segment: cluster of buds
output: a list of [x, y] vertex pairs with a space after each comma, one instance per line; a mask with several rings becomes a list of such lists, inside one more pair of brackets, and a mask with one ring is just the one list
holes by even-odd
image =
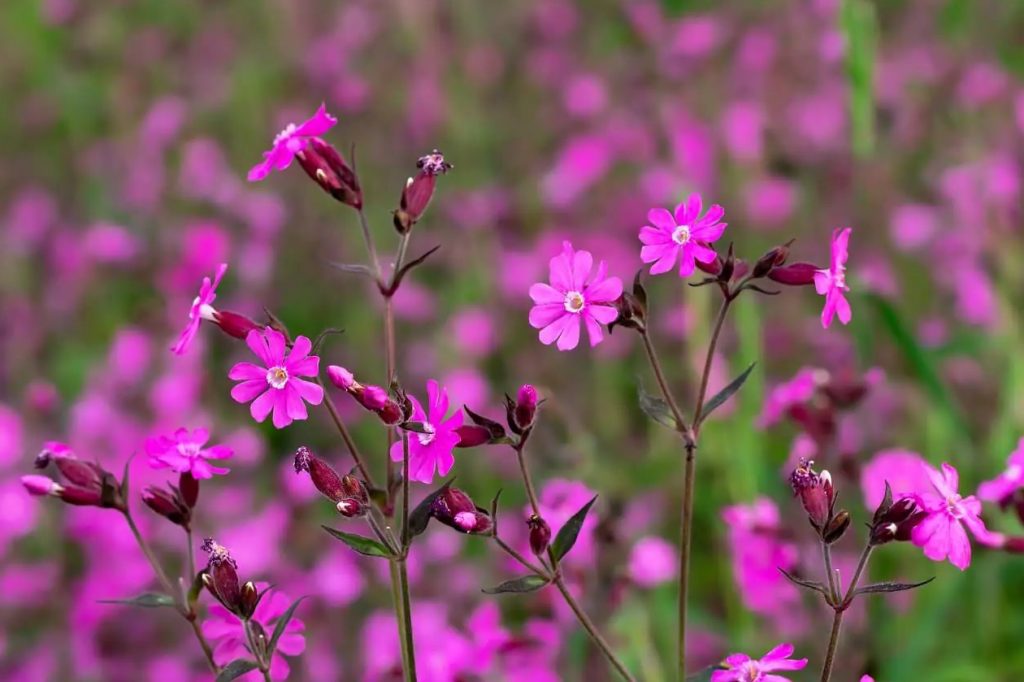
[[405, 395], [399, 395], [400, 401], [392, 398], [386, 389], [373, 385], [364, 385], [356, 381], [352, 373], [344, 368], [336, 365], [332, 365], [327, 368], [327, 374], [331, 382], [338, 388], [347, 392], [366, 409], [377, 414], [381, 421], [390, 426], [398, 425], [407, 421], [412, 413], [412, 404]]
[[21, 477], [21, 482], [30, 494], [40, 496], [46, 495], [56, 497], [69, 504], [81, 506], [91, 506], [117, 509], [123, 512], [127, 509], [122, 487], [113, 474], [105, 470], [96, 463], [79, 460], [67, 445], [57, 442], [47, 442], [35, 460], [35, 469], [44, 469], [53, 463], [65, 482], [58, 482], [49, 477], [41, 475], [30, 475]]
[[766, 278], [780, 284], [788, 286], [806, 286], [814, 283], [815, 273], [824, 269], [811, 263], [801, 262], [787, 264], [792, 240], [784, 244], [775, 246], [765, 253], [751, 266], [745, 261], [734, 256], [731, 244], [724, 259], [720, 254], [710, 264], [697, 261], [696, 266], [710, 276], [697, 285], [717, 283], [725, 290], [730, 282], [747, 278], [748, 282], [745, 287], [762, 293], [773, 294], [778, 292], [767, 291], [749, 281]]
[[307, 447], [301, 447], [295, 452], [294, 463], [296, 473], [304, 471], [308, 473], [316, 488], [334, 503], [339, 513], [350, 518], [364, 516], [369, 510], [369, 494], [364, 482], [352, 475], [341, 476], [327, 463], [315, 455]]
[[916, 498], [908, 496], [902, 497], [894, 502], [890, 486], [886, 481], [885, 493], [882, 501], [874, 514], [870, 526], [870, 544], [879, 545], [894, 541], [909, 541], [911, 537], [911, 531], [927, 514], [919, 508]]
[[180, 474], [178, 485], [168, 484], [166, 490], [152, 486], [145, 488], [142, 493], [142, 498], [144, 502], [150, 509], [177, 525], [183, 527], [186, 531], [190, 530], [191, 514], [198, 500], [199, 488], [199, 483], [189, 471]]
[[825, 470], [819, 473], [812, 470], [813, 462], [802, 460], [790, 477], [790, 482], [795, 493], [800, 499], [811, 525], [819, 535], [823, 542], [830, 544], [841, 538], [850, 525], [850, 514], [845, 510], [835, 511], [836, 496], [830, 473]]
[[[540, 402], [538, 394], [534, 386], [527, 384], [521, 386], [515, 399], [505, 394], [506, 421], [509, 431], [523, 439], [532, 428], [536, 419], [537, 409]], [[460, 439], [457, 447], [465, 448], [488, 444], [513, 444], [506, 431], [506, 427], [494, 420], [481, 416], [467, 407], [463, 408], [473, 422], [457, 429]]]
[[307, 142], [304, 148], [295, 155], [303, 170], [323, 189], [337, 200], [358, 210], [364, 205], [362, 191], [355, 171], [345, 160], [335, 147], [318, 137], [312, 137]]
[[478, 535], [487, 534], [493, 529], [493, 524], [490, 514], [485, 510], [475, 505], [472, 499], [462, 490], [447, 486], [433, 499], [430, 510], [431, 516], [440, 522], [463, 533]]
[[201, 548], [210, 555], [207, 566], [201, 573], [202, 582], [210, 593], [228, 610], [247, 622], [253, 615], [261, 597], [255, 585], [251, 580], [240, 586], [237, 571], [237, 564], [226, 548], [210, 538], [206, 538]]
[[431, 153], [420, 158], [417, 162], [418, 174], [408, 179], [401, 196], [399, 208], [394, 212], [394, 225], [397, 231], [403, 235], [409, 233], [428, 207], [436, 187], [436, 179], [438, 175], [446, 174], [453, 166], [445, 160], [443, 154], [435, 149]]
[[641, 281], [642, 269], [635, 274], [631, 292], [624, 291], [615, 304], [619, 316], [607, 326], [610, 334], [616, 326], [634, 329], [642, 333], [646, 330], [647, 310], [647, 292]]

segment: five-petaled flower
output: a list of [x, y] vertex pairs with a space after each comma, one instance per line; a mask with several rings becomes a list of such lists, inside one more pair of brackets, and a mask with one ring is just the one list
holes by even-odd
[[291, 123], [282, 130], [274, 139], [272, 148], [264, 153], [264, 160], [252, 168], [248, 174], [248, 181], [253, 182], [264, 180], [272, 170], [284, 170], [289, 167], [294, 157], [308, 147], [310, 138], [322, 135], [332, 128], [338, 122], [335, 117], [326, 112], [325, 104], [321, 104], [318, 110], [311, 118], [299, 125]]
[[845, 296], [845, 292], [850, 290], [846, 283], [846, 264], [848, 257], [848, 246], [852, 227], [834, 229], [831, 245], [831, 259], [829, 268], [818, 270], [814, 276], [814, 282], [817, 293], [826, 297], [825, 303], [821, 316], [821, 321], [824, 328], [828, 328], [836, 315], [842, 324], [848, 324], [852, 316], [850, 305]]
[[774, 673], [782, 671], [791, 671], [803, 669], [807, 664], [807, 659], [790, 659], [794, 649], [792, 644], [781, 644], [766, 653], [761, 659], [751, 659], [748, 655], [740, 653], [731, 654], [720, 664], [726, 669], [714, 671], [711, 676], [711, 682], [789, 682], [789, 678]]
[[575, 349], [579, 341], [581, 320], [586, 325], [591, 346], [595, 346], [603, 340], [601, 325], [613, 323], [618, 315], [614, 303], [622, 293], [622, 282], [618, 277], [606, 277], [607, 267], [604, 261], [599, 262], [596, 272], [593, 272], [593, 255], [587, 251], [575, 251], [569, 241], [563, 243], [563, 252], [550, 260], [550, 284], [538, 283], [532, 285], [529, 292], [535, 304], [528, 315], [531, 326], [540, 330], [539, 337], [543, 344], [548, 345], [557, 341], [557, 349], [564, 351]]
[[[457, 411], [446, 419], [449, 406], [447, 391], [439, 386], [435, 380], [429, 380], [427, 384], [428, 410], [424, 411], [423, 406], [414, 396], [408, 396], [413, 405], [412, 422], [419, 422], [422, 426], [423, 432], [407, 431], [409, 446], [409, 479], [428, 484], [432, 482], [436, 471], [442, 477], [448, 474], [454, 464], [453, 450], [461, 439], [457, 430], [463, 423], [463, 412]], [[390, 453], [392, 461], [400, 462], [404, 460], [403, 442], [400, 440], [393, 444]]]
[[212, 282], [209, 277], [204, 277], [198, 294], [193, 301], [189, 313], [189, 320], [176, 343], [171, 349], [174, 353], [179, 355], [183, 354], [196, 335], [202, 319], [214, 321], [215, 310], [212, 305], [216, 298], [216, 290], [228, 267], [226, 263], [221, 263], [218, 267]]
[[177, 473], [190, 473], [195, 479], [209, 479], [215, 474], [227, 474], [229, 469], [211, 465], [208, 460], [230, 458], [233, 454], [232, 448], [224, 445], [205, 446], [210, 437], [209, 430], [200, 428], [193, 431], [180, 427], [170, 436], [161, 436], [146, 438], [145, 449], [150, 458], [150, 465], [154, 468], [168, 468]]
[[913, 495], [926, 515], [913, 529], [911, 537], [914, 544], [923, 548], [925, 556], [935, 561], [942, 561], [948, 558], [951, 564], [964, 571], [971, 562], [971, 545], [964, 526], [981, 542], [989, 542], [992, 535], [985, 527], [980, 517], [981, 503], [975, 496], [961, 497], [958, 493], [958, 472], [949, 464], [943, 463], [941, 473], [930, 466], [926, 468], [934, 493], [926, 492]]
[[322, 402], [324, 394], [321, 385], [299, 378], [317, 376], [319, 368], [319, 357], [309, 355], [312, 345], [306, 336], [298, 336], [289, 352], [284, 335], [275, 329], [267, 328], [260, 330], [253, 330], [246, 336], [246, 343], [262, 362], [262, 366], [247, 362], [238, 363], [229, 371], [229, 378], [240, 382], [231, 391], [232, 398], [240, 403], [252, 402], [250, 409], [253, 419], [262, 423], [273, 410], [273, 425], [279, 429], [289, 425], [294, 420], [304, 420], [308, 416], [305, 401], [316, 406]]
[[653, 208], [648, 213], [648, 219], [652, 224], [642, 228], [638, 237], [644, 245], [641, 250], [641, 258], [644, 263], [653, 263], [649, 274], [656, 275], [670, 271], [679, 259], [679, 277], [688, 277], [694, 272], [696, 261], [707, 264], [716, 261], [716, 252], [708, 244], [719, 240], [728, 224], [719, 222], [724, 214], [724, 208], [714, 203], [701, 218], [702, 200], [699, 194], [693, 193], [686, 202], [675, 207], [674, 214], [663, 208]]

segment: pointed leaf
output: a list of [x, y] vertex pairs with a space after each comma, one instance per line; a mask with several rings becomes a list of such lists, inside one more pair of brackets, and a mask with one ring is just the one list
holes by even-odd
[[882, 593], [897, 592], [911, 590], [922, 586], [932, 582], [935, 578], [933, 577], [927, 580], [915, 583], [908, 583], [888, 582], [873, 584], [858, 588], [854, 594]]
[[441, 245], [437, 245], [426, 252], [417, 258], [407, 263], [397, 272], [391, 285], [386, 293], [390, 294], [394, 294], [397, 290], [405, 276], [414, 268], [424, 263], [427, 259], [431, 255], [441, 248]]
[[325, 525], [323, 528], [333, 536], [343, 542], [358, 553], [368, 556], [389, 558], [393, 555], [386, 547], [379, 542], [367, 537], [338, 530]]
[[827, 597], [828, 595], [827, 589], [823, 583], [815, 581], [804, 580], [794, 576], [782, 568], [777, 568], [789, 581], [798, 586], [816, 591]]
[[556, 560], [559, 560], [567, 554], [572, 548], [576, 542], [579, 533], [590, 509], [597, 500], [596, 494], [592, 499], [576, 512], [560, 529], [554, 541], [551, 545], [551, 550]]
[[258, 668], [258, 665], [253, 661], [245, 659], [236, 659], [223, 667], [217, 676], [215, 682], [229, 682], [249, 672]]
[[517, 593], [526, 593], [538, 590], [548, 584], [547, 579], [537, 575], [527, 575], [522, 577], [506, 581], [495, 587], [482, 589], [482, 592], [486, 594]]
[[497, 512], [499, 500], [503, 490], [499, 488], [491, 502], [490, 510], [490, 514], [492, 522], [492, 536], [493, 534], [496, 538], [498, 534], [498, 519]]
[[426, 496], [412, 511], [409, 516], [409, 520], [408, 537], [412, 538], [421, 534], [425, 531], [432, 515], [432, 507], [437, 498], [447, 490], [455, 479], [452, 478]]
[[889, 483], [886, 479], [883, 499], [874, 513], [873, 518], [873, 524], [878, 524], [892, 506], [893, 502], [893, 498], [891, 488]]
[[162, 593], [148, 592], [129, 599], [99, 600], [100, 603], [113, 604], [123, 604], [148, 608], [169, 607], [175, 607], [175, 600], [170, 596]]
[[296, 609], [305, 597], [303, 596], [294, 601], [284, 613], [278, 618], [267, 648], [268, 653], [265, 660], [269, 660], [276, 649], [279, 640], [283, 634]]
[[741, 388], [746, 381], [756, 364], [752, 362], [749, 367], [725, 387], [710, 399], [706, 401], [701, 412], [701, 422], [703, 422], [711, 413], [725, 402]]
[[663, 399], [649, 394], [641, 385], [638, 389], [639, 404], [643, 412], [653, 419], [655, 422], [677, 431], [678, 426], [669, 406]]

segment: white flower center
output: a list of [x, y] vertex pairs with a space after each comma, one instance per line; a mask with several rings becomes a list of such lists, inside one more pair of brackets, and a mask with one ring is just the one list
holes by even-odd
[[287, 369], [282, 366], [276, 366], [268, 369], [266, 377], [267, 383], [272, 387], [276, 389], [283, 389], [289, 380], [289, 375]]
[[755, 661], [748, 661], [742, 665], [741, 669], [740, 678], [739, 678], [741, 682], [757, 682], [760, 675], [759, 664]]
[[832, 273], [833, 281], [836, 287], [843, 290], [849, 290], [845, 282], [845, 266], [839, 266], [836, 271]]
[[690, 225], [681, 225], [676, 227], [672, 234], [673, 241], [680, 245], [683, 245], [689, 242], [691, 238], [691, 229]]
[[178, 452], [183, 456], [191, 458], [197, 456], [201, 447], [195, 443], [178, 443], [177, 448]]
[[960, 519], [964, 516], [964, 512], [960, 504], [962, 497], [958, 494], [954, 494], [946, 498], [947, 509], [948, 513], [956, 519]]
[[585, 306], [585, 299], [581, 292], [575, 291], [569, 291], [565, 296], [564, 303], [564, 307], [567, 312], [577, 314], [581, 312]]
[[1021, 476], [1022, 470], [1021, 465], [1015, 464], [1008, 467], [1005, 476], [1011, 479], [1017, 479]]
[[435, 439], [436, 433], [435, 427], [431, 424], [426, 422], [423, 424], [424, 432], [422, 433], [417, 433], [418, 439], [421, 445], [428, 445]]
[[288, 139], [293, 136], [297, 128], [297, 127], [294, 123], [290, 123], [276, 136], [274, 140], [274, 144], [278, 144]]

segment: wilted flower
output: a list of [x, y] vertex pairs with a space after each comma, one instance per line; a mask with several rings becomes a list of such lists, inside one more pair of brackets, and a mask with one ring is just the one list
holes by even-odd
[[774, 674], [781, 671], [791, 671], [803, 669], [809, 663], [807, 659], [790, 659], [795, 648], [790, 644], [781, 644], [767, 653], [760, 659], [751, 659], [748, 655], [740, 653], [731, 654], [721, 664], [725, 669], [712, 672], [711, 677], [711, 682], [789, 682], [789, 678]]
[[404, 234], [410, 231], [428, 207], [436, 187], [436, 179], [438, 175], [445, 174], [454, 166], [445, 160], [443, 154], [435, 149], [431, 153], [420, 158], [416, 164], [420, 172], [415, 176], [408, 179], [401, 196], [399, 209], [394, 214], [394, 225], [399, 232]]
[[830, 474], [825, 469], [819, 474], [812, 469], [813, 462], [801, 461], [789, 478], [795, 495], [799, 497], [813, 527], [820, 532], [831, 519], [835, 495]]
[[815, 274], [814, 281], [817, 293], [826, 296], [825, 304], [821, 316], [822, 326], [827, 329], [832, 321], [833, 317], [837, 315], [841, 323], [846, 324], [850, 322], [852, 315], [849, 303], [845, 297], [845, 293], [849, 288], [846, 283], [846, 264], [848, 257], [848, 249], [849, 239], [853, 228], [837, 228], [833, 233], [831, 247], [831, 263], [829, 268], [820, 270]]
[[363, 516], [369, 509], [369, 494], [363, 482], [351, 475], [341, 476], [329, 465], [305, 447], [300, 447], [295, 453], [294, 464], [296, 473], [304, 471], [308, 473], [316, 488], [324, 495], [336, 503], [336, 507], [340, 513], [347, 517]]
[[151, 437], [146, 439], [145, 449], [150, 458], [150, 465], [156, 469], [168, 467], [176, 473], [189, 473], [196, 479], [209, 479], [215, 474], [227, 474], [229, 469], [210, 465], [209, 459], [225, 459], [233, 456], [233, 449], [222, 444], [204, 448], [210, 437], [209, 430], [200, 428], [193, 431], [180, 427], [170, 436]]
[[78, 506], [92, 506], [125, 510], [127, 505], [121, 495], [120, 484], [114, 476], [96, 463], [83, 461], [77, 458], [66, 444], [55, 442], [48, 442], [35, 460], [35, 467], [41, 470], [53, 462], [65, 481], [61, 483], [43, 475], [30, 475], [21, 477], [21, 483], [31, 495], [57, 497], [66, 503]]
[[981, 504], [974, 495], [963, 498], [958, 494], [958, 472], [950, 464], [943, 463], [941, 473], [929, 466], [928, 473], [934, 492], [919, 494], [918, 503], [926, 515], [913, 529], [911, 537], [914, 544], [923, 548], [925, 556], [935, 561], [942, 561], [948, 558], [951, 564], [964, 571], [971, 562], [971, 545], [964, 527], [965, 525], [978, 540], [985, 540], [990, 535], [980, 518]]
[[237, 563], [231, 556], [228, 549], [211, 538], [205, 538], [201, 548], [210, 555], [207, 566], [202, 573], [202, 581], [212, 595], [227, 609], [242, 618], [248, 618], [253, 612], [259, 600], [258, 594], [253, 583], [249, 582], [240, 587], [237, 571]]
[[[447, 391], [441, 388], [435, 380], [429, 380], [427, 384], [428, 408], [426, 413], [418, 400], [410, 395], [413, 411], [410, 421], [420, 423], [423, 432], [406, 430], [409, 444], [410, 470], [409, 479], [425, 483], [432, 482], [436, 471], [439, 476], [446, 476], [454, 464], [453, 450], [460, 441], [458, 429], [463, 423], [463, 414], [459, 410], [445, 419], [449, 406]], [[393, 461], [400, 462], [404, 460], [403, 442], [399, 440], [391, 446], [390, 456]]]
[[263, 366], [245, 362], [238, 363], [229, 371], [229, 378], [240, 382], [231, 391], [232, 398], [240, 403], [252, 402], [250, 409], [252, 417], [258, 422], [263, 422], [272, 410], [274, 426], [279, 429], [291, 424], [293, 420], [303, 420], [308, 417], [305, 401], [317, 406], [323, 401], [323, 388], [317, 384], [298, 377], [317, 377], [320, 357], [309, 355], [312, 345], [307, 337], [299, 335], [288, 353], [284, 334], [274, 329], [268, 329], [250, 331], [246, 339], [247, 346], [263, 361]]
[[721, 237], [728, 224], [719, 222], [725, 210], [717, 204], [712, 205], [704, 217], [700, 217], [702, 202], [700, 195], [693, 193], [685, 203], [678, 204], [673, 214], [663, 208], [653, 208], [648, 213], [648, 219], [652, 224], [641, 229], [639, 236], [642, 243], [641, 258], [644, 263], [654, 263], [650, 270], [651, 275], [661, 274], [671, 270], [679, 259], [679, 277], [688, 277], [693, 273], [696, 261], [707, 264], [716, 261], [716, 253], [709, 245]]
[[272, 149], [264, 153], [264, 160], [252, 168], [248, 174], [248, 181], [255, 182], [264, 179], [272, 170], [284, 170], [289, 166], [296, 155], [306, 149], [310, 142], [310, 138], [322, 135], [332, 128], [337, 122], [336, 118], [326, 112], [325, 104], [321, 104], [318, 110], [311, 118], [299, 125], [289, 124], [274, 138]]
[[591, 346], [595, 346], [603, 340], [603, 334], [600, 325], [613, 323], [618, 315], [615, 303], [623, 291], [620, 278], [606, 276], [607, 267], [604, 261], [600, 262], [596, 272], [592, 273], [593, 257], [589, 251], [575, 251], [568, 240], [563, 245], [563, 252], [550, 260], [550, 284], [538, 283], [531, 285], [529, 293], [535, 304], [529, 315], [530, 326], [541, 330], [539, 336], [541, 342], [546, 345], [556, 342], [559, 350], [572, 350], [578, 345], [581, 321], [586, 325]]

